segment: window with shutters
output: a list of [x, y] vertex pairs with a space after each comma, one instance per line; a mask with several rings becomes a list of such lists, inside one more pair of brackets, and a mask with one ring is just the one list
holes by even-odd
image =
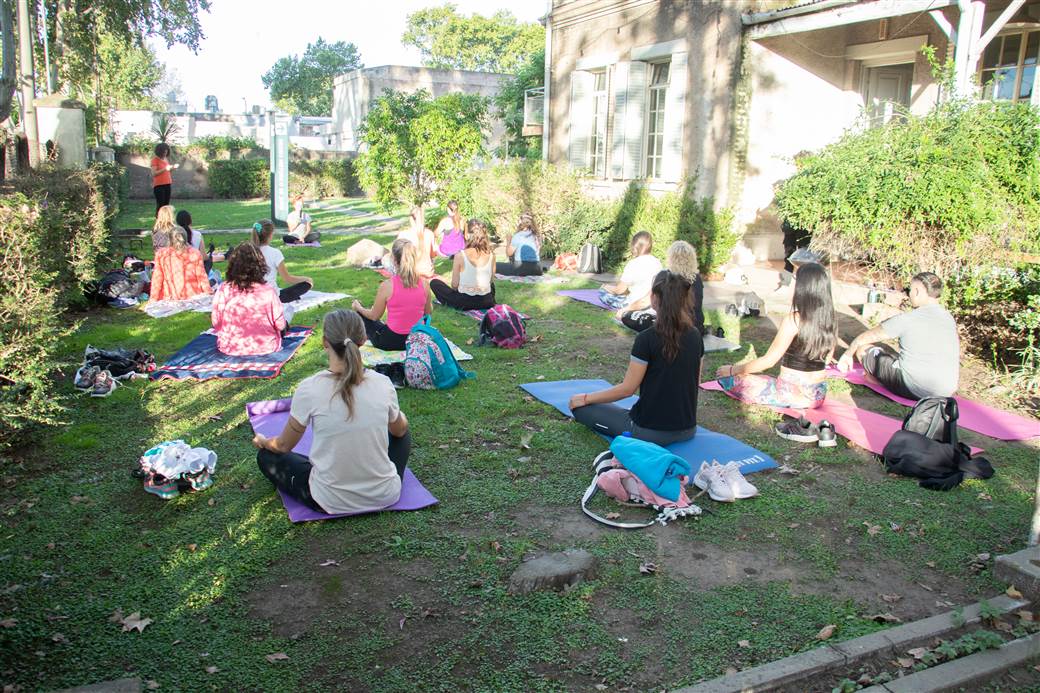
[[1011, 33], [995, 37], [986, 48], [982, 61], [980, 81], [983, 85], [983, 97], [994, 100], [1029, 101], [1032, 95], [1038, 58], [1040, 54], [1040, 32]]
[[590, 161], [588, 167], [594, 177], [605, 178], [606, 168], [607, 112], [608, 106], [607, 75], [605, 71], [594, 73], [592, 101], [592, 123], [589, 146]]
[[647, 178], [654, 179], [661, 178], [663, 170], [662, 166], [664, 150], [666, 100], [668, 88], [670, 63], [652, 63], [648, 91], [646, 125], [646, 145], [645, 174]]

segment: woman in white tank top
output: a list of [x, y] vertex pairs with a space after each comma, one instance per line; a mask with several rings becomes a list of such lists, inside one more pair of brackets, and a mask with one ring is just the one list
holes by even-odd
[[466, 245], [464, 250], [454, 256], [451, 285], [437, 277], [430, 282], [430, 289], [441, 304], [460, 310], [485, 310], [495, 305], [494, 287], [492, 277], [495, 268], [494, 255], [487, 234], [485, 225], [477, 219], [471, 219], [467, 224], [465, 235]]

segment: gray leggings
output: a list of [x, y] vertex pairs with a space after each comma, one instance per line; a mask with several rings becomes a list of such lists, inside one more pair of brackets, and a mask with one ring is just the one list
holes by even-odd
[[628, 411], [615, 404], [591, 404], [573, 410], [574, 419], [597, 433], [612, 438], [627, 432], [634, 438], [654, 443], [663, 446], [693, 438], [696, 432], [696, 428], [671, 431], [658, 430], [641, 427], [632, 421]]

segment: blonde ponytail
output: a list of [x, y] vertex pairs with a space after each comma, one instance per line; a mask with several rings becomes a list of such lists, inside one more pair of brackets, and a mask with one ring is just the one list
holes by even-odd
[[354, 394], [353, 389], [362, 382], [365, 376], [365, 370], [359, 347], [364, 341], [366, 336], [364, 324], [360, 316], [352, 310], [339, 309], [326, 314], [323, 323], [324, 337], [332, 349], [343, 362], [343, 372], [337, 375], [336, 388], [348, 409], [348, 419], [353, 417]]
[[396, 270], [405, 288], [415, 288], [419, 282], [419, 278], [417, 270], [417, 249], [409, 240], [404, 238], [394, 241], [391, 251]]
[[273, 222], [267, 219], [263, 219], [253, 224], [251, 231], [251, 240], [252, 244], [258, 246], [269, 243], [273, 235], [275, 228]]

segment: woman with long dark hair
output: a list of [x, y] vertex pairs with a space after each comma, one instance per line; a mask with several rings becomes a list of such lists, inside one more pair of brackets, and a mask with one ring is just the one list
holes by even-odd
[[160, 143], [155, 146], [154, 155], [150, 162], [150, 168], [153, 179], [153, 192], [156, 202], [156, 215], [161, 208], [170, 204], [172, 193], [172, 177], [171, 172], [175, 169], [179, 168], [179, 164], [170, 164], [168, 158], [171, 152], [169, 145], [165, 143]]
[[[819, 407], [826, 397], [827, 387], [825, 368], [833, 356], [836, 340], [836, 321], [829, 276], [825, 268], [815, 262], [800, 266], [797, 272], [791, 310], [783, 319], [770, 346], [764, 355], [745, 363], [722, 365], [717, 372], [718, 381], [726, 391], [746, 402], [777, 407], [805, 409]], [[779, 377], [760, 374], [780, 362]], [[785, 437], [778, 427], [778, 433]]]
[[[364, 367], [360, 348], [366, 341], [364, 322], [355, 312], [341, 309], [328, 313], [324, 318], [322, 343], [328, 359], [328, 368], [303, 380], [293, 393], [289, 417], [282, 432], [272, 439], [256, 433], [252, 442], [258, 449], [257, 460], [260, 470], [277, 488], [310, 508], [330, 514], [371, 511], [384, 508], [398, 501], [411, 445], [408, 421], [399, 406], [396, 391], [389, 378]], [[309, 457], [292, 452], [309, 426], [313, 436]]]
[[451, 285], [438, 278], [434, 278], [430, 283], [430, 289], [441, 304], [463, 311], [488, 309], [495, 305], [495, 294], [493, 280], [495, 265], [494, 254], [489, 241], [484, 223], [476, 219], [472, 219], [467, 223], [465, 237], [465, 249], [454, 254]]
[[[686, 278], [668, 271], [660, 271], [653, 280], [650, 299], [658, 317], [653, 327], [638, 334], [634, 341], [626, 374], [621, 383], [605, 390], [574, 395], [568, 402], [576, 420], [598, 433], [613, 437], [628, 432], [632, 437], [663, 445], [689, 439], [695, 435], [697, 423], [696, 413], [703, 344], [702, 336], [691, 321], [691, 284]], [[629, 412], [613, 403], [639, 392], [639, 399]]]
[[278, 290], [265, 282], [267, 267], [264, 256], [258, 247], [248, 242], [240, 245], [231, 252], [228, 263], [226, 280], [219, 286], [214, 295], [210, 322], [216, 334], [218, 351], [224, 354], [236, 356], [249, 356], [269, 354], [280, 350], [282, 345], [282, 335], [288, 324], [283, 305], [279, 298]]

